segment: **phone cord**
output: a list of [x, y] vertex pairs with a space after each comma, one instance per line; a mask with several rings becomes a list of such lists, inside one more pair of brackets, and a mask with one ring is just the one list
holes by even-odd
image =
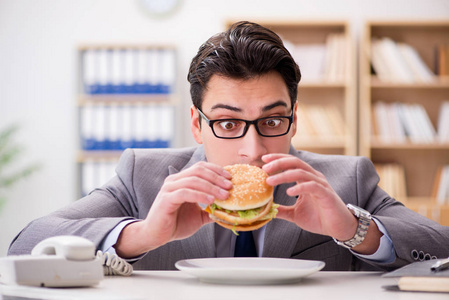
[[96, 256], [96, 257], [100, 259], [102, 263], [104, 271], [104, 275], [113, 275], [130, 276], [133, 271], [132, 265], [127, 262], [123, 259], [114, 254], [104, 253], [100, 250], [98, 250]]

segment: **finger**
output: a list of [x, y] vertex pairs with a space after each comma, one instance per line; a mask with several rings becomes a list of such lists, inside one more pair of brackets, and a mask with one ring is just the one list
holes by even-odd
[[230, 173], [219, 166], [214, 164], [209, 163], [201, 162], [179, 173], [171, 175], [166, 178], [166, 182], [174, 182], [178, 181], [183, 178], [191, 177], [205, 180], [209, 182], [214, 185], [218, 186], [224, 189], [228, 190], [232, 188], [232, 182], [228, 179], [232, 179]]
[[315, 198], [323, 198], [329, 197], [329, 196], [332, 192], [324, 186], [315, 181], [307, 181], [309, 182], [299, 183], [287, 189], [286, 193], [290, 196], [309, 195], [311, 195]]
[[162, 210], [169, 214], [177, 211], [181, 205], [188, 203], [202, 204], [209, 205], [213, 203], [216, 198], [207, 193], [197, 191], [192, 189], [182, 188], [170, 193], [159, 194], [159, 200], [160, 200], [157, 204], [159, 210]]
[[262, 167], [264, 171], [269, 174], [273, 174], [281, 172], [290, 169], [302, 169], [312, 173], [321, 174], [308, 164], [302, 160], [294, 156], [286, 154], [269, 154], [262, 157], [263, 161], [267, 163]]
[[[206, 201], [208, 202], [212, 201], [216, 198], [224, 200], [229, 197], [229, 191], [226, 189], [206, 179], [201, 178], [197, 177], [184, 177], [177, 180], [168, 182], [163, 186], [163, 192], [175, 194], [179, 194], [179, 191], [186, 190], [192, 190], [197, 192], [202, 193], [208, 196]], [[232, 188], [232, 183], [230, 183], [230, 184]]]
[[323, 178], [315, 173], [312, 173], [303, 169], [292, 169], [273, 175], [269, 176], [266, 181], [270, 185], [274, 186], [286, 183], [295, 182], [299, 183], [311, 181], [317, 182], [322, 185], [327, 185], [327, 181]]
[[218, 165], [211, 163], [202, 161], [197, 163], [191, 168], [188, 169], [194, 170], [198, 169], [200, 170], [207, 171], [209, 170], [214, 172], [219, 175], [228, 179], [232, 179], [230, 178], [232, 177], [230, 173], [222, 167]]
[[281, 153], [271, 153], [262, 156], [262, 160], [266, 163], [268, 163], [272, 161], [280, 158], [289, 156], [289, 154]]

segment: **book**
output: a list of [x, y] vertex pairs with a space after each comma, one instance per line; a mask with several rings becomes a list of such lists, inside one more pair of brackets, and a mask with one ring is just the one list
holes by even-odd
[[[380, 101], [373, 104], [373, 127], [375, 127], [374, 132], [378, 133], [378, 137], [381, 141], [386, 142], [402, 143], [406, 141], [406, 137], [408, 137], [412, 143], [431, 143], [436, 141], [437, 137], [437, 133], [424, 107], [420, 104], [393, 103], [389, 104]], [[443, 120], [440, 122], [448, 122]]]
[[[428, 83], [435, 80], [435, 75], [421, 57], [416, 49], [409, 44], [397, 42], [387, 37], [382, 38], [373, 38], [371, 44], [371, 63], [374, 70], [380, 80], [385, 82], [402, 83], [410, 84], [418, 82], [423, 83]], [[440, 60], [444, 60], [444, 58], [440, 58]]]
[[445, 165], [438, 168], [437, 174], [435, 179], [433, 191], [433, 195], [431, 196], [435, 197], [437, 203], [441, 205], [448, 204], [449, 204], [449, 165]]
[[[379, 59], [383, 61], [381, 66], [372, 65], [377, 73], [380, 66], [387, 67], [386, 71], [381, 71], [381, 73], [388, 74], [387, 80], [391, 82], [410, 83], [414, 82], [413, 76], [402, 56], [396, 43], [392, 39], [388, 38], [383, 38], [373, 42], [374, 48], [373, 46], [372, 52], [377, 52]], [[379, 79], [383, 80], [382, 78]]]
[[433, 81], [435, 77], [434, 73], [430, 69], [424, 62], [419, 55], [416, 49], [409, 45], [404, 43], [399, 43], [397, 44], [400, 53], [403, 59], [406, 63], [409, 69], [412, 73], [415, 81], [419, 82], [428, 83]]
[[345, 75], [346, 70], [345, 68], [347, 59], [345, 54], [348, 53], [349, 49], [347, 38], [344, 34], [329, 34], [326, 39], [326, 52], [324, 68], [324, 79], [331, 82], [343, 82], [346, 76]]
[[391, 81], [391, 72], [388, 65], [382, 57], [380, 50], [380, 42], [379, 40], [374, 38], [372, 41], [371, 46], [371, 62], [373, 69], [378, 77], [380, 81], [387, 82]]
[[443, 102], [439, 111], [439, 114], [437, 128], [437, 137], [440, 142], [449, 142], [449, 101], [444, 101], [446, 102]]
[[320, 81], [323, 79], [324, 67], [324, 63], [326, 52], [326, 48], [325, 44], [296, 44], [289, 47], [293, 47], [292, 54], [295, 60], [300, 67], [303, 80], [303, 82], [312, 81]]
[[300, 148], [305, 143], [316, 141], [325, 142], [336, 142], [343, 141], [347, 131], [343, 116], [339, 109], [333, 105], [321, 105], [299, 104], [298, 111], [298, 121], [297, 132], [292, 140], [292, 144], [296, 147]]
[[391, 278], [398, 278], [398, 288], [402, 291], [414, 291], [437, 292], [442, 292], [449, 293], [449, 269], [445, 269], [438, 271], [432, 271], [431, 267], [441, 260], [434, 259], [412, 263], [391, 272], [383, 274], [382, 277]]
[[312, 43], [308, 44], [296, 43], [284, 39], [284, 43], [286, 47], [290, 52], [301, 70], [302, 78], [304, 83], [311, 82], [321, 82], [344, 83], [347, 77], [348, 70], [346, 66], [350, 55], [350, 45], [348, 37], [344, 34], [340, 33], [332, 33], [327, 35], [324, 43]]

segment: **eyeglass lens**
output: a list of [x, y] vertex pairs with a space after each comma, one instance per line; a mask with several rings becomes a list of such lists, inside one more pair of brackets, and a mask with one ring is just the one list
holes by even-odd
[[[290, 123], [288, 117], [269, 117], [257, 120], [254, 124], [257, 128], [258, 132], [262, 135], [267, 136], [276, 136], [285, 134], [288, 131]], [[250, 124], [250, 122], [246, 122], [241, 120], [234, 120], [230, 119], [228, 120], [220, 120], [213, 123], [213, 129], [215, 134], [220, 137], [228, 138], [239, 137], [244, 135], [246, 131]]]

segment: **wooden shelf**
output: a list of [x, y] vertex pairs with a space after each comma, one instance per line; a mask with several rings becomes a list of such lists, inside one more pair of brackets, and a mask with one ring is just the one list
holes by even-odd
[[432, 82], [428, 83], [416, 83], [408, 84], [402, 83], [386, 82], [382, 81], [376, 76], [371, 76], [371, 82], [370, 86], [373, 88], [380, 88], [403, 89], [440, 89], [438, 88], [445, 89], [449, 89], [449, 77], [440, 77], [436, 76]]
[[302, 80], [299, 84], [299, 88], [339, 88], [343, 89], [347, 87], [345, 86], [348, 85], [344, 82], [340, 82], [322, 81], [312, 81]]
[[407, 143], [387, 142], [383, 142], [376, 138], [373, 138], [371, 144], [371, 148], [374, 149], [388, 149], [409, 150], [418, 149], [439, 150], [449, 150], [449, 142], [441, 143], [438, 142], [425, 144], [420, 144], [408, 142]]
[[401, 83], [381, 81], [377, 76], [372, 74], [371, 61], [371, 39], [387, 37], [396, 42], [408, 44], [415, 48], [426, 65], [433, 70], [435, 63], [435, 49], [439, 44], [449, 43], [449, 22], [443, 21], [384, 21], [371, 21], [366, 24], [360, 47], [360, 76], [359, 80], [360, 92], [360, 101], [359, 120], [360, 124], [359, 139], [359, 154], [370, 157], [375, 164], [395, 163], [404, 166], [407, 193], [407, 197], [398, 200], [402, 201], [409, 207], [444, 225], [449, 225], [449, 206], [437, 205], [432, 197], [437, 172], [440, 167], [449, 163], [449, 142], [412, 143], [407, 137], [407, 141], [402, 143], [382, 141], [380, 137], [372, 135], [373, 104], [379, 102], [390, 103], [419, 104], [425, 109], [434, 128], [438, 125], [439, 110], [443, 102], [449, 100], [449, 77], [435, 76], [429, 83]]

